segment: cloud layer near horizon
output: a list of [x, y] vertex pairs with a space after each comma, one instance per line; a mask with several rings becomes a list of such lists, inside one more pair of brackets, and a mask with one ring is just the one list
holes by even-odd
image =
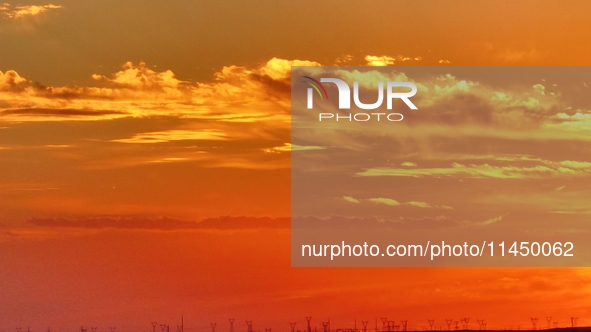
[[[160, 164], [166, 177], [180, 177], [163, 169], [181, 168], [185, 178], [192, 167], [217, 169], [222, 168], [253, 170], [289, 170], [291, 151], [303, 156], [317, 153], [331, 155], [341, 144], [358, 151], [370, 149], [378, 137], [389, 145], [389, 159], [366, 164], [356, 161], [342, 162], [340, 173], [347, 176], [449, 179], [489, 179], [490, 184], [497, 187], [495, 180], [534, 180], [553, 179], [552, 189], [567, 184], [565, 191], [552, 192], [552, 203], [545, 202], [551, 211], [578, 213], [586, 211], [577, 198], [565, 205], [566, 195], [573, 195], [583, 189], [569, 183], [573, 179], [587, 179], [591, 170], [590, 160], [580, 153], [580, 148], [591, 140], [587, 134], [591, 113], [584, 102], [569, 102], [571, 87], [563, 81], [541, 77], [528, 83], [514, 86], [492, 85], [469, 75], [453, 74], [453, 68], [439, 67], [438, 74], [418, 79], [410, 67], [393, 67], [388, 71], [370, 69], [365, 72], [348, 72], [332, 66], [333, 75], [349, 80], [357, 80], [365, 91], [373, 91], [376, 81], [406, 80], [415, 82], [420, 90], [415, 98], [420, 110], [411, 114], [392, 131], [384, 126], [373, 126], [365, 139], [352, 140], [336, 129], [314, 144], [290, 144], [290, 66], [320, 66], [316, 61], [273, 58], [253, 68], [233, 65], [224, 66], [207, 82], [180, 80], [172, 70], [161, 70], [144, 63], [125, 63], [120, 70], [110, 75], [92, 74], [94, 85], [47, 86], [23, 77], [13, 70], [0, 73], [0, 122], [5, 139], [0, 145], [1, 152], [16, 157], [7, 174], [13, 174], [4, 193], [7, 202], [36, 206], [31, 210], [50, 214], [72, 212], [94, 214], [113, 203], [92, 206], [91, 200], [105, 201], [102, 193], [78, 195], [68, 191], [71, 180], [49, 174], [44, 181], [30, 181], [33, 170], [20, 166], [18, 161], [44, 158], [47, 162], [68, 165], [62, 169], [87, 178], [91, 173], [139, 168], [143, 173]], [[415, 195], [396, 199], [428, 216], [432, 210], [424, 207], [459, 207], [459, 201]], [[172, 209], [152, 200], [153, 205], [121, 204], [113, 210], [115, 214], [140, 213], [144, 210], [167, 214]], [[420, 65], [421, 57], [369, 55], [360, 60], [369, 65], [411, 61]], [[78, 202], [70, 208], [57, 204], [42, 192], [27, 189], [51, 187], [55, 200]], [[498, 188], [488, 194], [496, 200], [504, 200], [505, 194]], [[574, 88], [585, 92], [588, 88], [584, 80], [574, 80]], [[186, 196], [189, 192], [188, 183], [176, 186]], [[351, 56], [336, 59], [342, 63], [356, 63]], [[476, 221], [491, 218], [493, 214], [467, 218]], [[30, 201], [17, 198], [16, 193], [28, 193]], [[135, 182], [128, 182], [127, 187], [145, 187]], [[385, 193], [364, 199], [391, 197]], [[134, 200], [134, 194], [125, 193], [126, 200]], [[350, 196], [345, 190], [335, 197]], [[470, 200], [478, 201], [485, 198], [474, 196]], [[462, 213], [447, 208], [448, 213]], [[115, 183], [113, 194], [120, 189]]]

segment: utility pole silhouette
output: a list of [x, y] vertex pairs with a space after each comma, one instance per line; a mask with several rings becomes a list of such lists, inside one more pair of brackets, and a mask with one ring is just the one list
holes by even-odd
[[157, 322], [151, 322], [152, 328], [152, 332], [156, 332], [156, 330]]
[[310, 316], [308, 317], [306, 317], [307, 323], [307, 331], [310, 332], [311, 332], [311, 321], [312, 317]]
[[469, 317], [467, 318], [461, 318], [462, 326], [464, 330], [467, 330], [468, 328], [468, 324], [470, 319]]
[[361, 331], [366, 332], [367, 332], [367, 328], [369, 321], [363, 321], [362, 319], [363, 330]]
[[479, 330], [483, 330], [484, 322], [484, 320], [482, 319], [477, 319], [478, 324], [479, 326]]
[[430, 330], [432, 330], [433, 332], [434, 328], [434, 321], [436, 320], [432, 319], [428, 319], [429, 327], [430, 325]]
[[546, 318], [548, 325], [547, 323], [547, 328], [549, 329], [551, 328], [552, 316], [546, 316]]
[[247, 332], [253, 332], [253, 325], [252, 321], [246, 321], [247, 327], [248, 328]]
[[407, 322], [409, 321], [405, 320], [401, 320], [401, 325], [402, 331], [407, 331]]
[[533, 330], [536, 330], [537, 329], [537, 325], [538, 319], [537, 317], [533, 318], [535, 317], [531, 317], [532, 324], [533, 328]]
[[389, 321], [389, 330], [392, 331], [398, 331], [400, 327], [400, 325], [396, 325], [396, 322], [394, 321]]
[[381, 317], [382, 325], [382, 331], [386, 331], [387, 318], [385, 317]]
[[210, 324], [212, 328], [212, 332], [215, 332], [215, 330], [217, 323], [210, 323]]
[[291, 332], [295, 332], [295, 330], [296, 322], [290, 322], [291, 330]]
[[448, 327], [448, 331], [451, 330], [451, 326], [453, 319], [446, 319], [446, 323]]
[[578, 317], [571, 317], [571, 327], [573, 328], [577, 327], [578, 319]]
[[325, 332], [329, 332], [329, 322], [322, 322], [323, 330]]
[[230, 324], [230, 332], [234, 332], [233, 324], [234, 322], [234, 318], [230, 318], [229, 320]]

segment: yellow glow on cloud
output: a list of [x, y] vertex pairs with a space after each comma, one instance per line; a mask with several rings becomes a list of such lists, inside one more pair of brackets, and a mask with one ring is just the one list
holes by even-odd
[[443, 205], [432, 205], [426, 202], [416, 201], [412, 201], [401, 203], [393, 199], [378, 197], [380, 198], [359, 199], [349, 196], [343, 196], [343, 199], [348, 202], [355, 203], [360, 203], [363, 201], [380, 204], [383, 204], [391, 206], [402, 206], [402, 205], [411, 207], [424, 208], [439, 208], [443, 209], [452, 210], [454, 207]]
[[397, 206], [402, 204], [397, 201], [392, 199], [387, 198], [383, 198], [379, 197], [381, 198], [372, 198], [368, 199], [368, 201], [379, 204], [385, 204], [391, 206]]
[[0, 91], [9, 91], [18, 88], [19, 85], [26, 82], [27, 80], [19, 75], [16, 71], [13, 70], [9, 70], [4, 73], [0, 71]]
[[228, 139], [225, 133], [218, 130], [211, 129], [209, 130], [170, 130], [155, 132], [150, 132], [137, 134], [130, 138], [114, 140], [112, 142], [129, 143], [139, 143], [143, 144], [150, 143], [160, 143], [173, 141], [190, 140], [224, 140]]
[[557, 122], [544, 123], [544, 128], [553, 128], [565, 130], [570, 131], [591, 131], [591, 111], [584, 111], [578, 110], [574, 115], [569, 115], [563, 112], [557, 114], [553, 117]]
[[556, 162], [544, 160], [540, 164], [529, 167], [515, 166], [495, 166], [487, 164], [478, 165], [474, 164], [469, 165], [465, 165], [458, 163], [453, 163], [451, 167], [445, 168], [424, 168], [420, 169], [396, 168], [381, 167], [368, 169], [357, 174], [363, 176], [387, 176], [414, 177], [433, 176], [437, 177], [444, 176], [454, 176], [474, 178], [522, 179], [529, 178], [541, 178], [551, 176], [557, 177], [570, 176], [586, 176], [591, 175], [591, 163], [578, 161], [564, 161]]
[[429, 204], [425, 202], [423, 202], [411, 201], [403, 204], [408, 205], [423, 208], [431, 208], [433, 207]]
[[369, 55], [365, 57], [368, 66], [386, 66], [394, 64], [395, 60], [393, 57], [387, 56], [369, 56]]
[[150, 162], [157, 163], [168, 163], [172, 162], [189, 161], [190, 159], [191, 158], [177, 157], [166, 157], [168, 158], [163, 158], [158, 160], [154, 160]]
[[356, 199], [350, 196], [343, 196], [343, 199], [349, 202], [354, 203], [359, 203], [359, 200]]
[[276, 147], [263, 149], [264, 152], [268, 153], [279, 152], [300, 151], [321, 150], [327, 149], [325, 148], [327, 147], [317, 146], [305, 146], [297, 145], [289, 143], [285, 143], [283, 144], [285, 145]]
[[175, 74], [171, 70], [166, 70], [162, 72], [157, 72], [148, 68], [144, 62], [142, 62], [137, 66], [130, 62], [128, 62], [123, 65], [123, 70], [115, 73], [113, 78], [111, 79], [102, 75], [93, 74], [92, 78], [98, 81], [104, 81], [131, 88], [142, 89], [170, 89], [170, 91], [176, 90], [179, 86], [179, 84], [183, 82], [175, 78]]
[[62, 6], [60, 5], [49, 4], [45, 5], [22, 5], [13, 7], [13, 6], [7, 3], [3, 3], [5, 4], [0, 5], [0, 11], [3, 11], [5, 16], [12, 19], [20, 19], [20, 18], [36, 16], [49, 10], [62, 8]]
[[317, 62], [313, 61], [301, 60], [288, 60], [276, 58], [273, 58], [267, 62], [267, 63], [260, 71], [275, 80], [284, 80], [290, 78], [291, 66], [321, 66], [321, 64]]
[[386, 66], [394, 64], [396, 60], [397, 61], [403, 62], [412, 60], [417, 61], [421, 61], [423, 57], [411, 57], [399, 55], [397, 57], [385, 56], [375, 56], [369, 55], [364, 58], [368, 66]]
[[5, 73], [0, 73], [0, 99], [5, 100], [8, 106], [0, 110], [0, 121], [108, 120], [125, 117], [164, 116], [218, 120], [229, 122], [251, 122], [268, 121], [277, 127], [286, 127], [289, 123], [289, 84], [283, 81], [284, 90], [274, 91], [274, 84], [258, 78], [268, 73], [277, 78], [289, 75], [290, 64], [315, 65], [311, 62], [273, 59], [259, 68], [251, 69], [234, 66], [223, 67], [215, 76], [216, 80], [209, 83], [193, 83], [178, 80], [171, 70], [156, 71], [142, 62], [137, 65], [129, 62], [125, 63], [121, 70], [109, 76], [93, 74], [93, 79], [103, 85], [99, 87], [83, 86], [42, 87], [20, 76], [17, 72], [10, 70]]

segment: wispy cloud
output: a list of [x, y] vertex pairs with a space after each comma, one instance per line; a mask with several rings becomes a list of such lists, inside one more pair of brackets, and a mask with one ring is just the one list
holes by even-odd
[[343, 196], [343, 199], [349, 202], [354, 203], [359, 203], [359, 200], [356, 199], [350, 196]]
[[215, 129], [209, 129], [205, 130], [168, 130], [156, 132], [139, 133], [130, 138], [112, 140], [113, 142], [146, 144], [155, 143], [161, 143], [173, 141], [190, 140], [224, 140], [228, 139], [225, 133]]
[[269, 153], [279, 152], [300, 151], [323, 150], [327, 149], [325, 148], [327, 147], [319, 146], [309, 146], [297, 145], [289, 143], [284, 143], [284, 145], [270, 148], [267, 148], [263, 149], [264, 152]]
[[450, 177], [485, 178], [510, 179], [538, 178], [557, 177], [567, 177], [586, 176], [591, 175], [591, 162], [581, 161], [559, 161], [557, 162], [544, 160], [531, 166], [519, 166], [513, 165], [495, 166], [488, 164], [473, 164], [467, 165], [458, 163], [454, 163], [449, 167], [444, 168], [440, 167], [428, 168], [393, 168], [385, 167], [371, 168], [357, 174], [361, 176], [383, 176], [406, 177], [441, 177], [445, 176]]
[[52, 108], [29, 108], [25, 109], [8, 109], [0, 112], [0, 118], [5, 117], [9, 118], [15, 116], [32, 117], [39, 119], [56, 120], [63, 120], [67, 118], [75, 118], [78, 120], [92, 120], [101, 119], [105, 117], [113, 117], [113, 118], [126, 116], [128, 113], [121, 111], [103, 110], [81, 109], [72, 109], [66, 108], [62, 109]]
[[404, 204], [408, 205], [423, 208], [432, 208], [432, 206], [428, 203], [424, 202], [410, 201], [412, 202], [408, 202]]
[[423, 57], [409, 57], [400, 55], [395, 57], [389, 56], [383, 55], [385, 56], [375, 56], [369, 55], [364, 58], [368, 66], [386, 66], [395, 64], [396, 61], [400, 62], [411, 61], [411, 60], [416, 61], [421, 61]]
[[3, 12], [4, 16], [11, 19], [21, 19], [21, 18], [37, 16], [41, 14], [50, 10], [60, 9], [64, 7], [60, 5], [49, 4], [45, 5], [24, 5], [14, 6], [5, 2], [4, 4], [0, 5], [0, 11]]
[[108, 217], [57, 218], [52, 218], [42, 219], [38, 218], [29, 220], [29, 223], [36, 226], [56, 228], [112, 229], [141, 230], [228, 230], [251, 229], [275, 229], [288, 228], [290, 224], [289, 218], [249, 217], [224, 217], [204, 219], [198, 222], [193, 222], [170, 218], [124, 217]]
[[421, 208], [438, 208], [452, 210], [453, 207], [445, 205], [432, 205], [426, 202], [416, 201], [411, 201], [402, 203], [394, 199], [381, 197], [364, 199], [358, 199], [351, 196], [343, 196], [343, 199], [348, 202], [355, 203], [368, 202], [376, 204], [382, 204], [390, 206], [405, 206]]
[[478, 222], [475, 224], [485, 226], [501, 221], [504, 218], [501, 216], [496, 216], [498, 217], [490, 218], [482, 222]]
[[399, 206], [400, 204], [399, 202], [393, 199], [380, 197], [378, 198], [371, 198], [367, 200], [371, 202], [373, 203], [382, 204], [383, 204], [391, 206]]

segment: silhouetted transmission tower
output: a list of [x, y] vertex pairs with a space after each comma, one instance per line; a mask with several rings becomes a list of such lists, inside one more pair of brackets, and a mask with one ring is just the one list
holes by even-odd
[[533, 328], [534, 331], [535, 329], [536, 331], [537, 327], [538, 318], [531, 317], [532, 324]]

